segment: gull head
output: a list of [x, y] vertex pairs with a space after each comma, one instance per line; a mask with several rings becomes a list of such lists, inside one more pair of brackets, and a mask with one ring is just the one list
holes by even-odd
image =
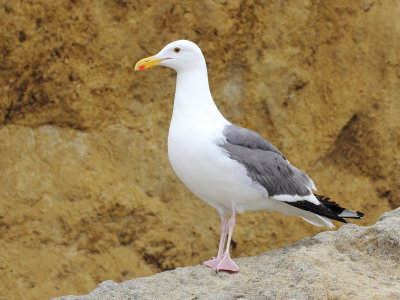
[[158, 65], [167, 67], [173, 69], [178, 72], [199, 67], [205, 66], [205, 62], [204, 57], [200, 48], [194, 43], [190, 41], [186, 40], [179, 40], [170, 43], [163, 48], [158, 54], [139, 60], [136, 64], [134, 70], [145, 70], [151, 67]]

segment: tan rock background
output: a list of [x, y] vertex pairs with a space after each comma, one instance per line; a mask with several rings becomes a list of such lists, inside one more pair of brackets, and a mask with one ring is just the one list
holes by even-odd
[[[44, 299], [65, 294], [85, 294], [106, 279], [120, 281], [180, 266], [194, 265], [216, 254], [219, 233], [219, 220], [215, 211], [190, 194], [174, 175], [168, 163], [166, 141], [174, 91], [175, 77], [173, 71], [161, 68], [134, 73], [132, 68], [137, 59], [156, 53], [168, 42], [182, 38], [196, 41], [204, 51], [209, 67], [211, 87], [217, 104], [228, 119], [259, 132], [283, 151], [291, 162], [307, 172], [314, 180], [320, 192], [351, 208], [364, 211], [367, 217], [356, 224], [373, 224], [384, 211], [400, 206], [400, 119], [400, 4], [398, 0], [311, 1], [167, 1], [1, 0], [0, 5], [0, 255], [0, 299]], [[234, 256], [249, 256], [282, 246], [322, 230], [295, 218], [262, 211], [240, 215], [234, 236]]]

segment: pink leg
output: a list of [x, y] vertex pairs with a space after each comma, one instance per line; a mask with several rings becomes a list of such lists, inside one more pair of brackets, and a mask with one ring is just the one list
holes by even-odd
[[204, 265], [213, 269], [217, 269], [217, 266], [221, 259], [223, 255], [224, 247], [226, 238], [228, 231], [228, 227], [224, 213], [220, 213], [221, 223], [221, 233], [219, 247], [217, 257], [212, 259], [208, 261], [203, 262]]
[[235, 215], [235, 211], [233, 208], [231, 218], [229, 219], [228, 226], [229, 231], [228, 236], [227, 246], [226, 247], [225, 252], [222, 256], [216, 268], [217, 271], [221, 270], [231, 272], [238, 272], [239, 268], [236, 263], [232, 260], [229, 253], [232, 234], [235, 223], [235, 219], [236, 219]]

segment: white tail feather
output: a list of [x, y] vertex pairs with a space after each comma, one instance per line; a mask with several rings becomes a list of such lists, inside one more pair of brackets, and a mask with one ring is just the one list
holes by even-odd
[[335, 227], [329, 219], [312, 213], [309, 213], [305, 214], [305, 213], [300, 216], [303, 220], [304, 220], [316, 226], [324, 227], [333, 228]]
[[359, 217], [359, 214], [357, 212], [349, 210], [345, 210], [338, 215], [338, 216], [344, 218], [355, 218]]

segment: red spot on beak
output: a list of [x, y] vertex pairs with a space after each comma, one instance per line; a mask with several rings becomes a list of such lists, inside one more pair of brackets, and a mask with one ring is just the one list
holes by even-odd
[[140, 70], [145, 70], [146, 66], [145, 68], [145, 65], [142, 65], [140, 66], [139, 67]]

